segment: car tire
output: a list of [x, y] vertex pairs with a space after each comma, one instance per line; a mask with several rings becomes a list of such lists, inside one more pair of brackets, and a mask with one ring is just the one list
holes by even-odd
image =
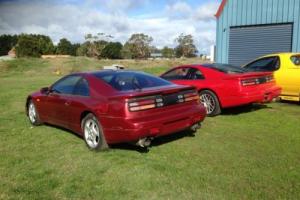
[[83, 135], [85, 142], [89, 149], [97, 151], [108, 149], [108, 145], [107, 144], [104, 136], [102, 127], [96, 117], [91, 113], [89, 114], [88, 114], [83, 118], [81, 123], [83, 132]]
[[36, 107], [33, 101], [34, 100], [29, 100], [27, 107], [27, 113], [30, 123], [35, 126], [41, 125], [42, 123], [39, 117], [39, 115], [36, 109]]
[[200, 101], [205, 107], [207, 112], [207, 116], [211, 117], [214, 116], [215, 116], [221, 113], [221, 109], [219, 101], [217, 97], [214, 92], [213, 92], [209, 90], [204, 90], [199, 92]]

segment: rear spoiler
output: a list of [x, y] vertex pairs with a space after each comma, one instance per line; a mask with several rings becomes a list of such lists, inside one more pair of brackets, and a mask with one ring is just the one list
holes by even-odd
[[192, 86], [187, 86], [175, 85], [177, 86], [166, 87], [162, 89], [161, 87], [145, 89], [133, 91], [125, 91], [115, 96], [109, 97], [109, 100], [111, 100], [123, 98], [123, 99], [130, 98], [148, 96], [157, 95], [161, 95], [174, 93], [183, 91], [192, 90], [196, 90], [196, 88]]
[[237, 79], [252, 78], [267, 76], [273, 75], [273, 72], [247, 72], [249, 73], [239, 74], [230, 74], [230, 76], [228, 76], [225, 78], [223, 79]]

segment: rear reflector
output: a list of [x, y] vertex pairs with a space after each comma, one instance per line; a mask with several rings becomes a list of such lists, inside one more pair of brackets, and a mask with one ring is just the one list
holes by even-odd
[[133, 112], [138, 111], [146, 110], [175, 104], [192, 101], [199, 101], [199, 96], [197, 92], [193, 90], [187, 90], [189, 91], [185, 91], [164, 96], [162, 95], [153, 96], [149, 96], [138, 98], [129, 99], [128, 102], [128, 107], [129, 111]]

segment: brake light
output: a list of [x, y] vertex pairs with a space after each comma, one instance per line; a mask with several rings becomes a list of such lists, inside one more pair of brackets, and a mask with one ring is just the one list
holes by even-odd
[[249, 86], [259, 84], [259, 80], [257, 79], [246, 79], [241, 81], [242, 86]]
[[129, 111], [133, 112], [137, 111], [141, 111], [150, 109], [157, 108], [170, 105], [182, 103], [192, 101], [198, 101], [199, 103], [199, 96], [196, 90], [189, 90], [185, 91], [168, 95], [163, 96], [163, 95], [150, 96], [137, 98], [129, 99], [127, 104], [128, 106]]
[[269, 75], [267, 76], [256, 78], [247, 79], [241, 80], [242, 87], [243, 86], [247, 86], [256, 85], [260, 84], [267, 83], [274, 81], [274, 77], [273, 75]]
[[162, 100], [161, 96], [151, 96], [147, 97], [144, 97], [140, 98], [130, 99], [128, 102], [129, 111], [138, 111], [150, 109], [158, 107], [162, 107], [163, 105], [163, 98]]
[[197, 92], [195, 91], [187, 93], [186, 93], [182, 96], [184, 96], [184, 101], [187, 101], [185, 102], [195, 100], [199, 100], [199, 96]]

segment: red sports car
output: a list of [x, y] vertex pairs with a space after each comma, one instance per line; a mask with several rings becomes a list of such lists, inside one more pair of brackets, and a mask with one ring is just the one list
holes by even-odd
[[281, 91], [281, 88], [275, 85], [275, 81], [271, 72], [247, 72], [244, 68], [221, 64], [203, 64], [199, 65], [191, 65], [175, 67], [161, 75], [161, 77], [177, 84], [186, 85], [190, 85], [196, 87], [199, 93], [200, 100], [206, 108], [208, 117], [217, 115], [221, 112], [221, 108], [231, 107], [254, 103], [270, 102], [274, 98], [278, 97]]
[[188, 86], [177, 85], [163, 79], [140, 72], [113, 70], [72, 74], [64, 77], [48, 88], [43, 88], [39, 91], [28, 96], [26, 106], [27, 114], [32, 125], [38, 125], [45, 123], [56, 125], [72, 130], [82, 136], [90, 149], [100, 150], [106, 148], [108, 144], [127, 142], [135, 142], [139, 145], [144, 147], [150, 145], [151, 139], [160, 136], [165, 135], [189, 128], [195, 131], [200, 127], [200, 123], [204, 120], [206, 113], [204, 106], [200, 103], [198, 94], [194, 87]]

